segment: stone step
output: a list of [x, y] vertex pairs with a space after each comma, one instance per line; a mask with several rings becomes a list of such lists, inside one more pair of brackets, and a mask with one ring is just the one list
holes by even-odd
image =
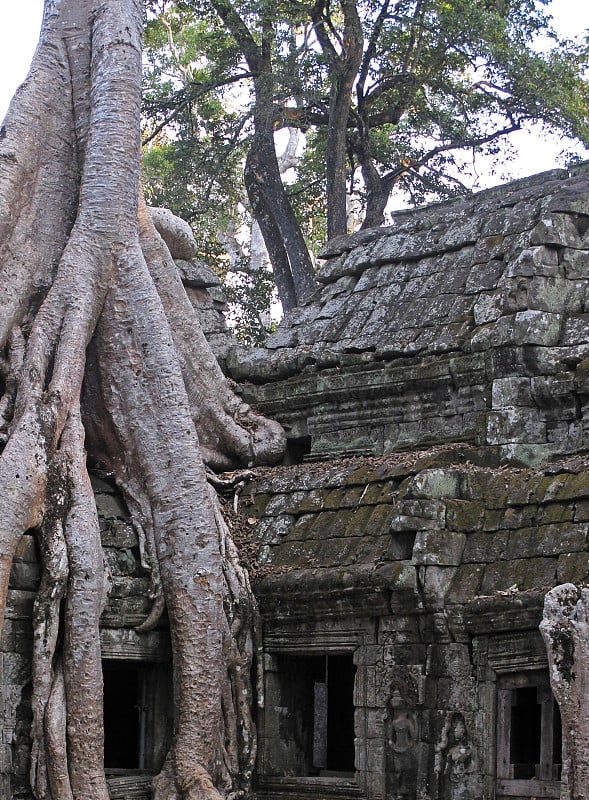
[[152, 794], [151, 789], [151, 785], [153, 777], [151, 774], [133, 775], [113, 775], [107, 776], [107, 781], [109, 789], [110, 800], [151, 800]]

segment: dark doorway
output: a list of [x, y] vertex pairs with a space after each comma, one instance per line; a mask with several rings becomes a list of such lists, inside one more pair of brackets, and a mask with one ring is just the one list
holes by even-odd
[[312, 440], [310, 436], [303, 436], [296, 438], [287, 438], [287, 449], [285, 459], [285, 463], [289, 465], [294, 464], [300, 464], [304, 462], [306, 458], [311, 452], [312, 444]]
[[140, 767], [140, 731], [141, 677], [139, 667], [128, 662], [112, 661], [103, 661], [105, 746], [104, 751], [106, 769], [136, 769]]
[[355, 670], [351, 655], [336, 655], [327, 657], [328, 681], [327, 751], [327, 770], [353, 772], [355, 755], [354, 740], [354, 706], [353, 702]]
[[323, 776], [331, 774], [352, 774], [355, 768], [354, 723], [354, 690], [355, 670], [352, 654], [330, 654], [318, 656], [300, 656], [282, 655], [278, 657], [279, 696], [276, 700], [276, 708], [280, 709], [277, 723], [284, 745], [284, 774], [307, 776]]
[[516, 689], [512, 692], [510, 756], [510, 760], [513, 765], [513, 778], [518, 779], [531, 779], [535, 777], [536, 771], [536, 764], [540, 764], [541, 742], [541, 706], [538, 700], [538, 692], [536, 686], [530, 686]]

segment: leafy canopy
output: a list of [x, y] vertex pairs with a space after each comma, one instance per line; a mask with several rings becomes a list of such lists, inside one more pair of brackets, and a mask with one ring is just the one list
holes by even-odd
[[[561, 137], [565, 154], [576, 141], [589, 146], [588, 41], [560, 41], [551, 27], [544, 0], [354, 0], [361, 25], [361, 63], [352, 87], [346, 127], [347, 194], [357, 221], [377, 196], [399, 203], [418, 203], [469, 191], [476, 180], [479, 156], [486, 156], [486, 169], [508, 176], [510, 133], [538, 124]], [[337, 68], [351, 45], [342, 4], [353, 0], [306, 3], [295, 0], [226, 0], [223, 7], [237, 18], [264, 53], [264, 66], [255, 74], [246, 65], [245, 42], [232, 37], [208, 0], [151, 0], [146, 21], [144, 86], [145, 182], [149, 201], [167, 206], [193, 223], [205, 259], [215, 263], [224, 253], [218, 234], [252, 224], [243, 183], [243, 163], [252, 139], [253, 79], [270, 88], [271, 104], [264, 112], [272, 116], [274, 128], [298, 127], [305, 133], [306, 145], [295, 170], [289, 173], [288, 195], [312, 249], [324, 238], [327, 204], [334, 200], [326, 195], [327, 134], [330, 124]]]

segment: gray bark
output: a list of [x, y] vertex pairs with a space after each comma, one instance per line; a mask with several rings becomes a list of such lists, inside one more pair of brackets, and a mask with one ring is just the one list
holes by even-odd
[[[154, 625], [166, 602], [170, 621], [176, 687], [174, 743], [157, 785], [155, 797], [211, 800], [249, 788], [239, 771], [251, 760], [252, 746], [241, 741], [230, 769], [222, 765], [222, 749], [236, 734], [224, 730], [224, 719], [236, 718], [235, 708], [221, 711], [228, 681], [235, 680], [235, 652], [248, 662], [247, 643], [227, 616], [234, 603], [236, 564], [226, 557], [227, 548], [206, 480], [205, 465], [232, 466], [280, 459], [285, 437], [279, 426], [260, 417], [232, 393], [208, 347], [181, 284], [164, 238], [177, 235], [159, 218], [160, 235], [145, 210], [139, 187], [139, 130], [142, 3], [138, 0], [46, 0], [41, 39], [29, 77], [9, 109], [0, 146], [0, 415], [0, 624], [3, 619], [10, 568], [21, 535], [30, 528], [38, 531], [44, 571], [35, 612], [31, 783], [36, 797], [51, 800], [108, 800], [102, 757], [103, 719], [98, 623], [106, 592], [96, 511], [86, 468], [86, 449], [115, 476], [129, 506], [153, 574], [154, 610], [141, 630]], [[255, 606], [250, 591], [240, 601], [251, 606], [251, 623]]]
[[329, 3], [322, 0], [316, 0], [310, 11], [315, 32], [323, 53], [329, 64], [330, 97], [326, 149], [327, 217], [327, 236], [328, 240], [347, 232], [346, 184], [347, 130], [352, 101], [352, 92], [362, 60], [363, 42], [362, 26], [355, 0], [342, 0], [341, 6], [344, 22], [344, 30], [339, 51], [330, 35]]
[[563, 584], [552, 589], [545, 597], [543, 619], [540, 625], [548, 656], [551, 687], [560, 709], [563, 735], [563, 767], [561, 791], [561, 800], [589, 800], [589, 745], [586, 737], [589, 726], [589, 589], [576, 587], [572, 584]]

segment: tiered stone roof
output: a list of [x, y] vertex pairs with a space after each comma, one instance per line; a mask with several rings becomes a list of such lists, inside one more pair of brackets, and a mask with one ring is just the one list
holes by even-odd
[[524, 463], [556, 453], [573, 452], [588, 446], [585, 420], [589, 365], [588, 301], [589, 281], [589, 167], [586, 163], [569, 171], [557, 170], [455, 201], [396, 214], [394, 226], [366, 231], [331, 242], [322, 254], [325, 262], [317, 276], [322, 286], [300, 307], [289, 313], [266, 347], [247, 352], [229, 350], [227, 364], [233, 378], [243, 383], [243, 395], [266, 413], [281, 419], [292, 439], [310, 438], [310, 458], [347, 454], [373, 454], [449, 441], [466, 441], [496, 449], [499, 457], [518, 458]]

